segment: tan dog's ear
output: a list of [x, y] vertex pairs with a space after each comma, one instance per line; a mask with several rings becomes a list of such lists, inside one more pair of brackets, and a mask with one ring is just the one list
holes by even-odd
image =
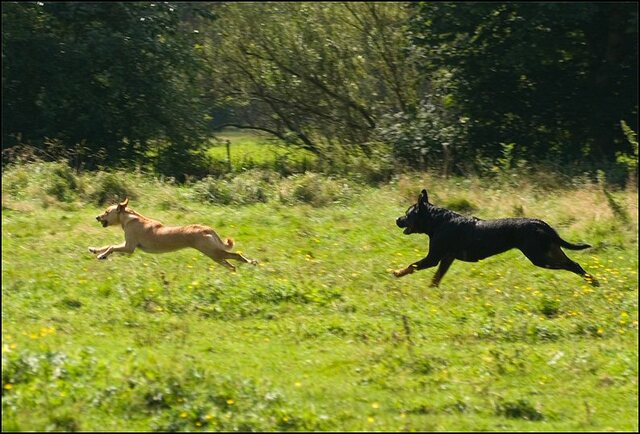
[[128, 196], [123, 202], [118, 204], [118, 210], [124, 210], [128, 204], [129, 202]]

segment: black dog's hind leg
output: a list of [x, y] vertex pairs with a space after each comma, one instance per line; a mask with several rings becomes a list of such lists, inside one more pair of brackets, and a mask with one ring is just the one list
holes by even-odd
[[438, 287], [441, 280], [445, 274], [448, 270], [454, 259], [453, 257], [446, 257], [441, 260], [438, 269], [432, 279], [431, 287]]
[[591, 275], [584, 270], [578, 263], [570, 260], [557, 244], [552, 244], [545, 249], [539, 245], [520, 249], [531, 262], [535, 265], [543, 268], [554, 269], [563, 269], [579, 275], [588, 281], [592, 286], [599, 286], [599, 282]]

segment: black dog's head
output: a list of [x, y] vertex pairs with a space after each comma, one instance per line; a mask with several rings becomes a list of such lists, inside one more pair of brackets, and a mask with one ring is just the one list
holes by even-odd
[[423, 189], [416, 203], [409, 208], [404, 216], [397, 218], [396, 222], [397, 226], [404, 229], [403, 233], [408, 235], [414, 233], [427, 233], [427, 229], [426, 226], [427, 222], [425, 218], [428, 214], [428, 208], [432, 206], [428, 200], [428, 195], [426, 189]]

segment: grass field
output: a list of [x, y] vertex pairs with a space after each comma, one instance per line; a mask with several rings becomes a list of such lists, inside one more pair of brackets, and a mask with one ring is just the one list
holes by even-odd
[[298, 169], [313, 164], [315, 157], [312, 153], [304, 150], [284, 147], [280, 141], [267, 134], [249, 130], [241, 130], [228, 128], [217, 135], [218, 140], [213, 142], [208, 155], [219, 161], [228, 162], [227, 148], [225, 143], [229, 141], [230, 147], [231, 167], [236, 171], [248, 168], [272, 165], [279, 162]]
[[[193, 249], [158, 256], [138, 252], [97, 261], [86, 247], [120, 242], [123, 237], [120, 227], [102, 228], [94, 219], [104, 208], [96, 203], [100, 185], [122, 181], [123, 175], [81, 175], [76, 179], [54, 168], [67, 187], [52, 182], [44, 164], [3, 171], [2, 251], [3, 431], [60, 430], [179, 430], [329, 430], [440, 431], [473, 430], [538, 431], [638, 431], [638, 295], [637, 192], [616, 191], [606, 196], [600, 187], [586, 182], [555, 191], [527, 181], [511, 187], [473, 180], [441, 179], [423, 174], [405, 175], [377, 188], [365, 186], [330, 190], [332, 200], [315, 203], [303, 194], [292, 194], [298, 201], [278, 200], [283, 191], [258, 202], [223, 206], [199, 200], [192, 188], [160, 183], [140, 175], [128, 175], [129, 188], [136, 192], [129, 205], [137, 211], [171, 225], [203, 223], [236, 240], [236, 250], [261, 262], [257, 267], [242, 264], [234, 275]], [[397, 280], [390, 272], [427, 255], [427, 236], [406, 236], [393, 223], [427, 186], [432, 203], [458, 208], [482, 218], [524, 215], [547, 220], [567, 241], [591, 243], [593, 249], [567, 253], [603, 284], [595, 289], [572, 273], [535, 268], [516, 250], [476, 263], [455, 262], [438, 289], [427, 287], [435, 270], [425, 270]], [[319, 177], [311, 193], [323, 190]]]

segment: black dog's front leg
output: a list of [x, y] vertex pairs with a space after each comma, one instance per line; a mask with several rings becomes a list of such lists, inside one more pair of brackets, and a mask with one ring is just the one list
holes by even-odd
[[440, 255], [432, 254], [431, 250], [426, 257], [421, 260], [414, 263], [403, 269], [393, 271], [393, 274], [397, 277], [401, 277], [414, 272], [415, 271], [436, 266], [440, 262], [441, 258]]

